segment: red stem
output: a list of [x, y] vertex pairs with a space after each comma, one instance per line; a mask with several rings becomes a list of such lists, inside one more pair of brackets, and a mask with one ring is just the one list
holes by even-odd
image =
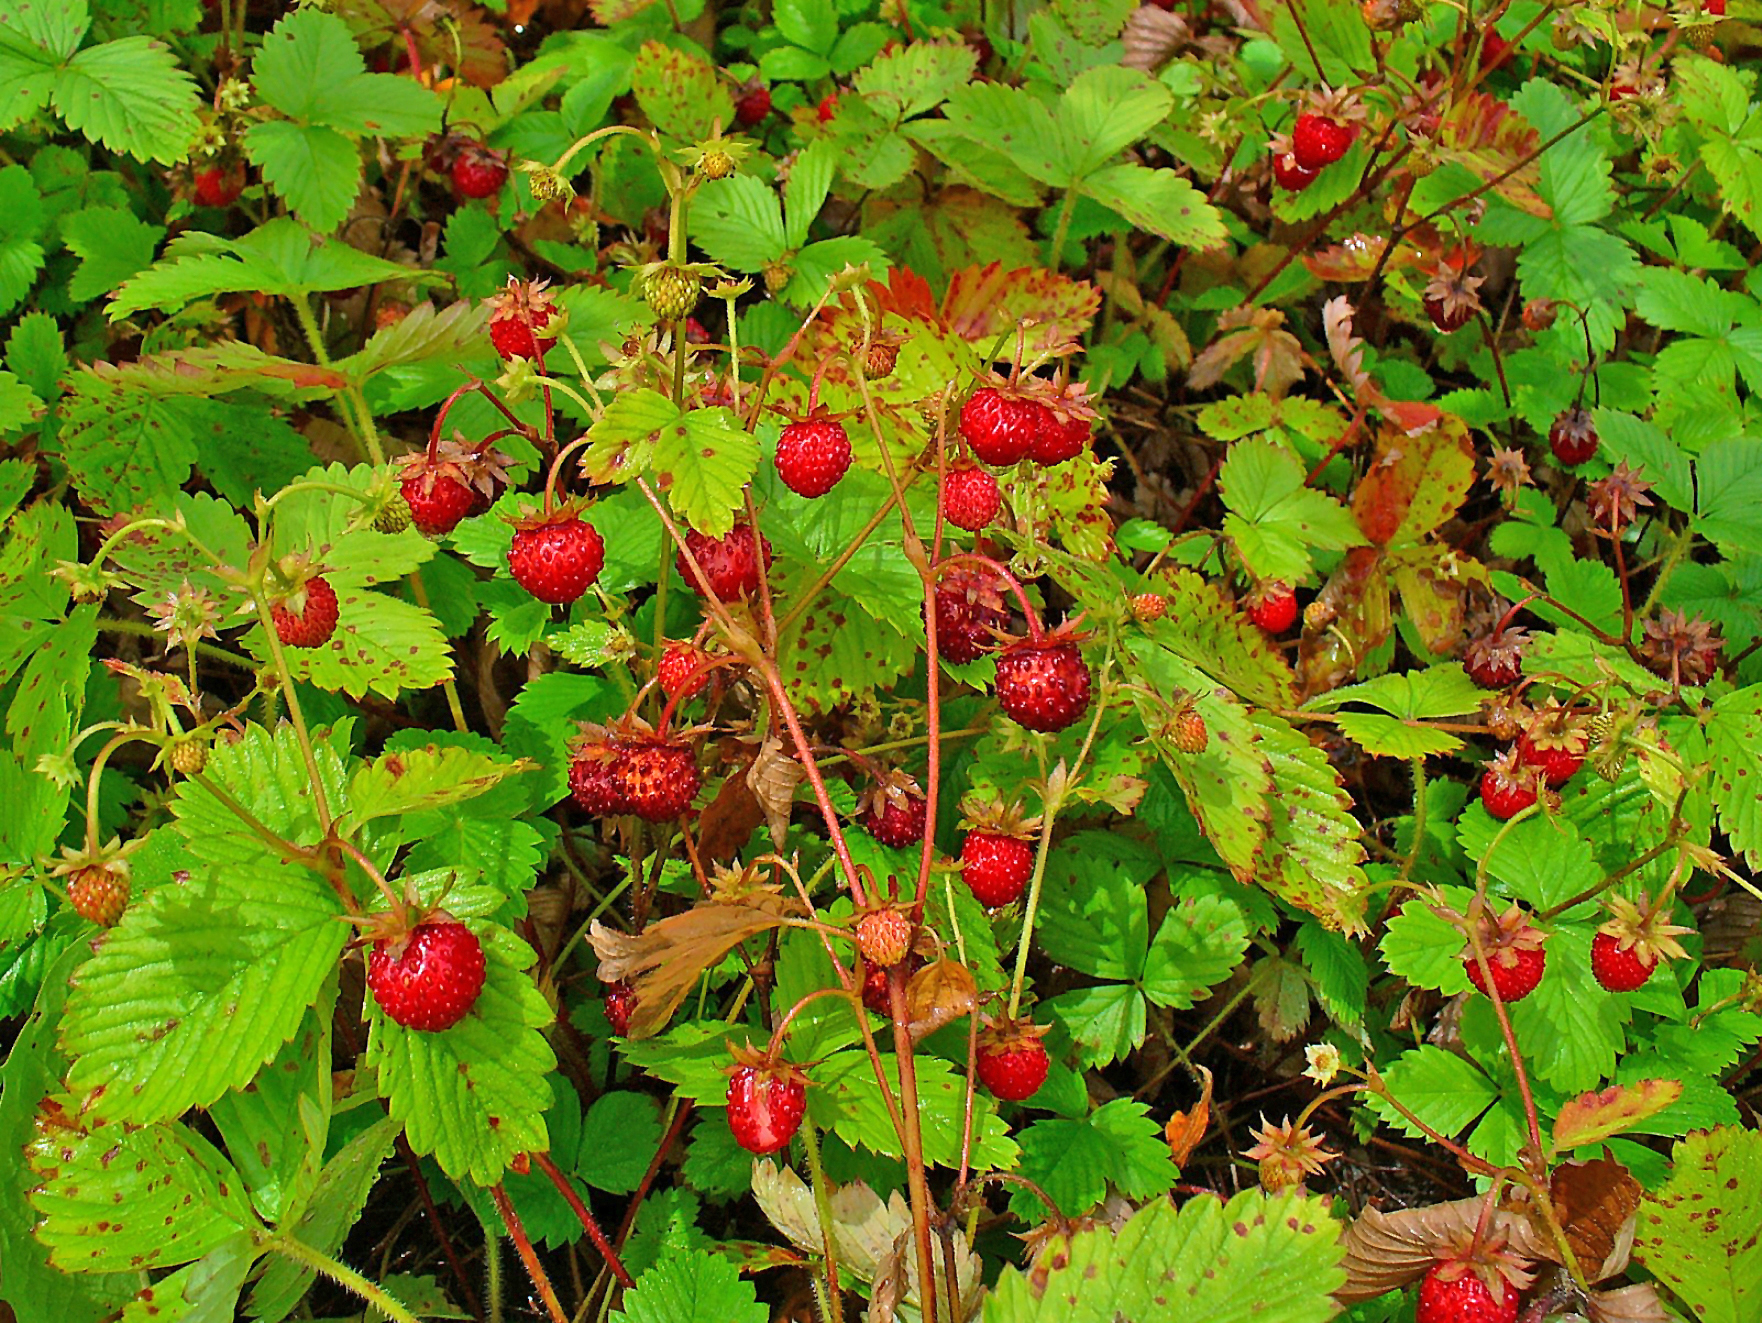
[[534, 1152], [529, 1156], [546, 1174], [575, 1213], [608, 1267], [621, 1285], [628, 1289], [634, 1285], [633, 1280], [592, 1214], [571, 1184], [546, 1153]]
[[[533, 1283], [551, 1318], [553, 1323], [569, 1323], [568, 1315], [564, 1310], [528, 1236], [502, 1185], [498, 1182], [488, 1188]], [[489, 1252], [497, 1252], [493, 1245]]]

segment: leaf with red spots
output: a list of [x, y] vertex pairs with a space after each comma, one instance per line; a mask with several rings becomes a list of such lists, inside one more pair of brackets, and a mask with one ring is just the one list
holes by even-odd
[[1372, 465], [1354, 494], [1353, 509], [1363, 533], [1380, 546], [1399, 546], [1414, 542], [1439, 528], [1460, 507], [1474, 480], [1474, 449], [1464, 423], [1447, 415], [1438, 425], [1415, 436], [1387, 426], [1379, 432]]
[[1674, 1174], [1664, 1187], [1641, 1201], [1634, 1243], [1634, 1256], [1686, 1306], [1686, 1314], [1705, 1323], [1749, 1323], [1762, 1314], [1762, 1201], [1755, 1192], [1762, 1187], [1762, 1134], [1733, 1125], [1692, 1133], [1673, 1147]]
[[1553, 213], [1537, 192], [1541, 166], [1530, 159], [1539, 142], [1538, 132], [1505, 102], [1486, 92], [1477, 91], [1456, 99], [1440, 125], [1437, 140], [1439, 160], [1461, 164], [1486, 183], [1498, 179], [1492, 190], [1516, 207], [1544, 219]]

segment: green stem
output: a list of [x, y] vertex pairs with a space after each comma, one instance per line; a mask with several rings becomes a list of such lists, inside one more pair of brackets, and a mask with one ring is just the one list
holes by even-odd
[[1423, 756], [1411, 760], [1414, 796], [1414, 834], [1409, 853], [1403, 864], [1400, 877], [1403, 882], [1409, 880], [1421, 854], [1425, 838], [1427, 810], [1427, 785]]
[[816, 1211], [822, 1234], [825, 1263], [824, 1272], [812, 1278], [821, 1320], [837, 1320], [843, 1317], [839, 1288], [834, 1228], [836, 1224], [831, 1210], [830, 1195], [822, 1165], [816, 1128], [810, 1121], [801, 1130], [808, 1161]]
[[283, 648], [266, 601], [258, 588], [253, 595], [260, 622], [270, 650], [290, 719], [308, 771], [321, 831], [326, 838], [330, 835], [333, 821], [308, 728], [306, 724]]
[[1074, 185], [1066, 191], [1056, 223], [1048, 265], [1056, 272], [1062, 265], [1062, 253], [1067, 237], [1077, 195]]
[[335, 1281], [359, 1296], [395, 1323], [420, 1323], [419, 1319], [403, 1305], [370, 1280], [341, 1262], [296, 1239], [278, 1237], [267, 1241], [268, 1248]]
[[487, 1310], [487, 1323], [503, 1323], [503, 1295], [500, 1235], [487, 1219], [482, 1219], [481, 1224], [484, 1232]]

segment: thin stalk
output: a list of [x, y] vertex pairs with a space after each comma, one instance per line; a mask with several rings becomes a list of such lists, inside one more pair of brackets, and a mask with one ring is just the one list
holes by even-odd
[[[198, 641], [190, 651], [198, 656], [254, 673], [260, 668], [260, 663], [246, 655]], [[164, 639], [165, 635], [146, 622], [117, 618], [103, 618], [96, 623], [101, 632], [146, 638]]]
[[491, 1195], [542, 1302], [554, 1323], [569, 1323], [568, 1316], [564, 1310], [527, 1234], [502, 1185], [498, 1183], [488, 1187]]
[[635, 1283], [594, 1217], [572, 1185], [547, 1154], [534, 1152], [530, 1157], [550, 1179], [581, 1222], [607, 1266], [622, 1285], [628, 1289]]
[[1061, 269], [1063, 249], [1067, 238], [1077, 196], [1077, 191], [1074, 185], [1066, 190], [1060, 209], [1055, 226], [1048, 264], [1054, 271]]
[[910, 1034], [906, 1001], [906, 967], [903, 962], [889, 970], [888, 986], [904, 1124], [903, 1138], [919, 1271], [919, 1298], [924, 1323], [936, 1323], [937, 1317], [934, 1262], [929, 1215], [931, 1205], [923, 1154], [915, 1070], [914, 1046]]
[[253, 598], [279, 680], [281, 689], [311, 783], [315, 806], [322, 834], [330, 836], [333, 821], [308, 728], [306, 724], [283, 648], [261, 588], [253, 588]]
[[345, 1264], [292, 1237], [275, 1237], [265, 1243], [268, 1248], [335, 1281], [354, 1293], [384, 1314], [395, 1323], [420, 1323], [419, 1319], [398, 1301], [373, 1282]]
[[801, 1133], [807, 1155], [816, 1212], [821, 1229], [825, 1264], [824, 1273], [812, 1277], [821, 1319], [835, 1321], [843, 1318], [838, 1277], [834, 1220], [830, 1203], [830, 1193], [822, 1164], [816, 1128], [811, 1121], [802, 1127]]
[[503, 1302], [502, 1255], [499, 1234], [486, 1218], [481, 1221], [485, 1239], [485, 1291], [488, 1302], [487, 1323], [503, 1323]]

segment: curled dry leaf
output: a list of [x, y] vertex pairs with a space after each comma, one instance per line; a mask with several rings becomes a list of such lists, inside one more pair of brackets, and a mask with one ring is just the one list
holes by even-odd
[[1608, 1291], [1591, 1292], [1588, 1297], [1588, 1314], [1594, 1323], [1669, 1323], [1674, 1316], [1665, 1309], [1654, 1285], [1643, 1283]]
[[[1368, 1207], [1344, 1235], [1346, 1283], [1335, 1295], [1344, 1304], [1367, 1300], [1416, 1281], [1433, 1265], [1440, 1252], [1473, 1237], [1485, 1200], [1474, 1197], [1426, 1207], [1387, 1213]], [[1505, 1234], [1507, 1250], [1516, 1257], [1538, 1261], [1552, 1257], [1545, 1239], [1523, 1215], [1499, 1209], [1490, 1219], [1492, 1232]]]
[[1622, 1163], [1610, 1157], [1588, 1162], [1561, 1164], [1551, 1176], [1550, 1195], [1572, 1251], [1590, 1281], [1602, 1281], [1625, 1270], [1631, 1252], [1635, 1230], [1635, 1214], [1642, 1196], [1642, 1188]]
[[906, 988], [908, 1024], [912, 1040], [916, 1041], [959, 1018], [972, 1014], [977, 1004], [977, 989], [971, 972], [956, 961], [940, 960], [926, 966], [913, 975]]
[[1209, 1127], [1210, 1106], [1213, 1094], [1213, 1075], [1205, 1066], [1196, 1066], [1201, 1079], [1202, 1095], [1191, 1109], [1175, 1112], [1164, 1127], [1165, 1138], [1170, 1148], [1172, 1159], [1177, 1166], [1184, 1166], [1191, 1154], [1204, 1137]]
[[802, 912], [798, 902], [766, 893], [754, 896], [745, 904], [707, 903], [650, 925], [643, 933], [634, 936], [616, 931], [595, 920], [589, 936], [600, 961], [597, 974], [604, 983], [627, 982], [636, 994], [628, 1034], [633, 1040], [647, 1037], [661, 1029], [703, 973], [741, 942], [782, 925]]
[[1353, 328], [1354, 307], [1344, 294], [1329, 300], [1323, 307], [1324, 323], [1328, 348], [1336, 366], [1349, 383], [1355, 396], [1363, 396], [1366, 391], [1375, 389], [1363, 364], [1364, 341], [1355, 336]]
[[1149, 4], [1142, 4], [1133, 11], [1122, 34], [1125, 52], [1120, 64], [1149, 73], [1165, 64], [1188, 39], [1189, 29], [1186, 19], [1180, 15]]
[[776, 848], [781, 850], [784, 846], [791, 814], [794, 792], [807, 775], [800, 763], [786, 754], [781, 740], [773, 737], [766, 739], [746, 774], [746, 782], [763, 811]]

